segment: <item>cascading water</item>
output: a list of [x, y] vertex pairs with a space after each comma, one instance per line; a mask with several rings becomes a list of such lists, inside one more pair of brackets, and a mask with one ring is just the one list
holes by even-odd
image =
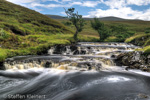
[[147, 76], [138, 74], [133, 72], [134, 71], [130, 72], [125, 70], [126, 66], [116, 66], [114, 61], [119, 54], [125, 52], [131, 52], [136, 48], [140, 48], [131, 44], [121, 43], [101, 43], [81, 42], [76, 45], [68, 46], [57, 46], [53, 47], [48, 50], [49, 55], [39, 56], [26, 56], [10, 58], [5, 61], [4, 65], [6, 70], [4, 71], [0, 71], [0, 100], [150, 100], [150, 75], [147, 74]]

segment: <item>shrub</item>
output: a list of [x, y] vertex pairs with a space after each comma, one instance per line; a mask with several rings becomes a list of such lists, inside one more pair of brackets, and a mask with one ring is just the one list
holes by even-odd
[[122, 25], [112, 25], [111, 27], [110, 25], [111, 33], [110, 31], [111, 35], [112, 36], [116, 36], [117, 37], [117, 41], [120, 42], [124, 42], [126, 38], [133, 36], [135, 33], [136, 32], [130, 31], [129, 30], [126, 26]]
[[65, 22], [62, 22], [64, 25], [69, 26], [73, 24], [69, 21]]
[[150, 27], [148, 28], [146, 28], [145, 31], [146, 35], [148, 33], [150, 33]]
[[8, 31], [6, 31], [1, 28], [0, 31], [0, 39], [5, 39], [9, 38], [10, 35], [6, 32]]
[[95, 18], [94, 17], [94, 21], [91, 21], [91, 25], [93, 29], [95, 29], [99, 34], [101, 42], [102, 40], [103, 42], [105, 38], [106, 39], [109, 35], [109, 29], [103, 24], [105, 23], [102, 23], [99, 19]]

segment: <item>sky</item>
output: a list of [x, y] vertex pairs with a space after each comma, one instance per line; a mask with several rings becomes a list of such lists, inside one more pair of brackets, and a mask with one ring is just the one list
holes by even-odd
[[76, 11], [78, 11], [78, 13], [84, 17], [91, 17], [89, 18], [98, 17], [96, 18], [102, 17], [106, 17], [111, 16], [123, 18], [128, 19], [137, 19], [146, 20], [150, 21], [150, 0], [7, 0], [7, 1], [24, 6], [31, 9], [35, 10], [43, 14], [48, 14], [55, 15], [66, 16], [64, 8], [68, 9], [69, 8], [75, 8]]

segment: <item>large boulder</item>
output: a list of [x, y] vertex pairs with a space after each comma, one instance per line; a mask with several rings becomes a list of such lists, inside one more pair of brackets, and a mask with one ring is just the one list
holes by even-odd
[[149, 66], [150, 62], [150, 55], [144, 55], [144, 53], [143, 52], [135, 51], [133, 52], [127, 53], [123, 53], [117, 56], [117, 59], [115, 61], [118, 66], [129, 66], [125, 69], [140, 69], [141, 70], [150, 72], [150, 64]]

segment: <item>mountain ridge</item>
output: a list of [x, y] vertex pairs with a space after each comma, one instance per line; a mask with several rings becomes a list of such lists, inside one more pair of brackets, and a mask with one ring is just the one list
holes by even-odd
[[[139, 21], [139, 20], [142, 21], [144, 20], [136, 19], [126, 19], [112, 16], [107, 16], [109, 17], [105, 17], [97, 18], [103, 21], [129, 21], [129, 20], [133, 21], [131, 20], [136, 21], [136, 20]], [[67, 19], [67, 17], [58, 15], [51, 15], [47, 14], [45, 15], [53, 19]], [[82, 17], [86, 20], [93, 20], [95, 18]]]

